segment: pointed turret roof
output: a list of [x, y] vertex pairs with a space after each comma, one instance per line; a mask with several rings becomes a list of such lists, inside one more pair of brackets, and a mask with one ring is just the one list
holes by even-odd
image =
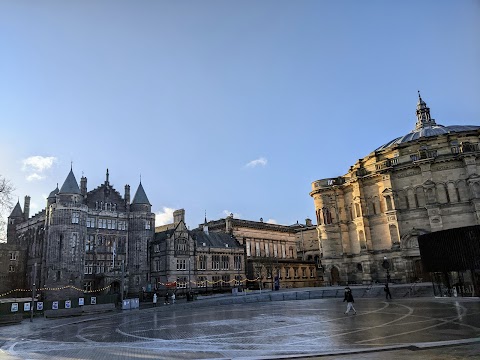
[[12, 218], [19, 217], [23, 217], [23, 212], [20, 205], [19, 200], [16, 205], [12, 211], [12, 212], [9, 217]]
[[132, 204], [144, 204], [151, 205], [144, 190], [141, 182], [140, 182], [132, 202]]
[[81, 194], [80, 190], [72, 169], [71, 169], [66, 179], [59, 192], [59, 194]]

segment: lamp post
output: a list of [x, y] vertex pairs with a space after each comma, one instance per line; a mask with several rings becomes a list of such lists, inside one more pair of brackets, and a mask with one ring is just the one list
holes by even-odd
[[386, 271], [386, 279], [387, 285], [390, 280], [389, 267], [390, 269], [390, 263], [387, 257], [385, 256], [384, 255], [382, 266]]

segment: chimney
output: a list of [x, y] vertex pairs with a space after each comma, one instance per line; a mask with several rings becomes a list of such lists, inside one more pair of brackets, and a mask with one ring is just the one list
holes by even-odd
[[232, 234], [233, 230], [232, 223], [233, 217], [233, 213], [230, 213], [230, 215], [226, 217], [225, 221], [226, 227], [226, 232], [230, 234]]
[[306, 225], [307, 226], [312, 226], [312, 220], [308, 218], [305, 219]]
[[81, 177], [80, 186], [81, 195], [85, 197], [87, 193], [87, 178], [83, 176]]
[[25, 196], [24, 203], [24, 219], [27, 220], [29, 219], [30, 205], [30, 196]]
[[130, 187], [127, 183], [127, 185], [125, 185], [125, 194], [124, 196], [126, 204], [129, 205], [130, 203]]
[[185, 222], [185, 210], [183, 209], [178, 209], [180, 210], [176, 210], [173, 212], [174, 220], [174, 224], [177, 224], [181, 222], [181, 221]]

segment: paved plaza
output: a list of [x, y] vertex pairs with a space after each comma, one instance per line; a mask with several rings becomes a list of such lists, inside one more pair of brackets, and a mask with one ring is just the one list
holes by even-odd
[[480, 359], [480, 300], [476, 298], [428, 298], [395, 299], [386, 301], [382, 298], [359, 299], [354, 302], [358, 315], [345, 315], [346, 304], [340, 298], [281, 301], [257, 302], [223, 305], [213, 299], [200, 299], [196, 301], [85, 317], [66, 318], [52, 320], [37, 317], [32, 323], [25, 319], [22, 324], [0, 327], [0, 359], [253, 359], [319, 358], [324, 359], [378, 359], [393, 358], [398, 360], [409, 359]]

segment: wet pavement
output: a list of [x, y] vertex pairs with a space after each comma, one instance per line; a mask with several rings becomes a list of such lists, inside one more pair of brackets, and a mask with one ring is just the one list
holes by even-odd
[[0, 359], [244, 359], [319, 359], [382, 359], [386, 357], [398, 359], [480, 359], [480, 298], [430, 298], [407, 298], [386, 301], [380, 298], [359, 299], [354, 302], [358, 315], [345, 315], [346, 304], [340, 299], [320, 299], [262, 302], [222, 305], [214, 301], [200, 300], [194, 302], [92, 316], [60, 319], [34, 319], [33, 324], [25, 320], [20, 324], [0, 328]]

